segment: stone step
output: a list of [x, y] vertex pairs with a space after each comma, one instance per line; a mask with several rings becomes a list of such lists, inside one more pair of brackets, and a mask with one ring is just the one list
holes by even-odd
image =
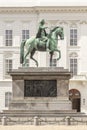
[[0, 116], [4, 116], [3, 115], [10, 117], [11, 116], [12, 117], [16, 116], [14, 117], [32, 117], [36, 116], [43, 117], [63, 117], [67, 116], [78, 117], [87, 117], [87, 115], [86, 115], [83, 113], [72, 111], [36, 111], [32, 110], [34, 111], [30, 111], [26, 110], [28, 111], [20, 110], [4, 110], [1, 114], [0, 112]]
[[46, 114], [44, 113], [48, 114], [46, 113], [50, 114], [54, 113], [55, 114], [62, 114], [67, 113], [65, 114], [70, 113], [77, 114], [77, 112], [74, 108], [74, 110], [48, 110], [50, 111], [46, 110], [42, 111], [43, 110], [3, 110], [3, 113], [22, 113], [26, 114], [33, 113], [37, 113]]

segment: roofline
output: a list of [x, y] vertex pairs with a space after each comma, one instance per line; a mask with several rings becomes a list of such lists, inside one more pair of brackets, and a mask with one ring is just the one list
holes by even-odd
[[0, 8], [72, 8], [70, 7], [75, 8], [87, 8], [87, 6], [83, 6], [79, 5], [81, 6], [77, 5], [79, 6], [75, 5], [77, 6], [71, 5], [67, 6], [0, 6]]

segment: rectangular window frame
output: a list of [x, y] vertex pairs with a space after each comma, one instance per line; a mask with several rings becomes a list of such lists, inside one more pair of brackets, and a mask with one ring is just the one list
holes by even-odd
[[78, 32], [77, 28], [70, 28], [70, 46], [77, 46], [78, 44]]
[[5, 46], [13, 46], [13, 30], [9, 29], [11, 30], [6, 29], [5, 32]]
[[9, 76], [8, 71], [11, 71], [13, 68], [13, 60], [9, 58], [6, 58], [5, 61], [5, 73], [4, 71], [5, 78], [10, 78], [10, 74]]
[[70, 58], [70, 71], [74, 74], [72, 75], [77, 75], [78, 71], [78, 59], [76, 58]]
[[5, 107], [9, 107], [9, 103], [11, 102], [12, 97], [12, 93], [10, 92], [5, 92]]
[[29, 30], [27, 29], [23, 29], [22, 32], [22, 41], [28, 39], [29, 39]]

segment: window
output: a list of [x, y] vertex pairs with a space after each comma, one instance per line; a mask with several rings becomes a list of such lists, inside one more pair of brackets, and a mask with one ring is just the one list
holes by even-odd
[[70, 30], [70, 46], [77, 46], [77, 29], [73, 29], [75, 28], [71, 29]]
[[5, 107], [9, 107], [9, 104], [12, 98], [12, 93], [10, 92], [6, 92], [5, 95]]
[[52, 59], [52, 64], [50, 61], [50, 66], [57, 66], [57, 60], [56, 59]]
[[29, 38], [29, 30], [22, 30], [22, 40], [30, 39]]
[[12, 70], [12, 59], [6, 59], [5, 62], [5, 76], [9, 74], [7, 72]]
[[77, 58], [71, 58], [70, 61], [70, 71], [73, 72], [73, 75], [77, 75], [77, 65], [78, 67], [77, 62]]
[[12, 30], [5, 30], [5, 45], [8, 46], [12, 46]]

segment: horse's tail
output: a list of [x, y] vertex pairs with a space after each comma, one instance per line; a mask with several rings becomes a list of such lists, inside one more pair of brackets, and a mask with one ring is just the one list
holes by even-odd
[[24, 61], [24, 48], [26, 40], [24, 41], [22, 41], [20, 47], [20, 63], [22, 64]]

